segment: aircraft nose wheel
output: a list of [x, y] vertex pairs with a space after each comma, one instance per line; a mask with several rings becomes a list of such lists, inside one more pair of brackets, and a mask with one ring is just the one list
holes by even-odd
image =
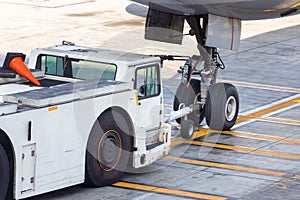
[[191, 139], [193, 137], [194, 133], [194, 122], [191, 120], [182, 120], [181, 123], [181, 137], [185, 139]]
[[225, 83], [217, 83], [210, 88], [207, 100], [205, 114], [206, 112], [206, 122], [208, 126], [212, 129], [217, 130], [230, 130], [234, 125], [237, 119], [239, 110], [239, 100], [238, 93], [236, 87], [231, 84]]
[[[204, 108], [200, 105], [201, 97], [200, 86], [201, 84], [199, 80], [196, 80], [192, 79], [188, 88], [186, 88], [186, 83], [180, 83], [180, 84], [177, 89], [176, 94], [174, 98], [173, 107], [176, 112], [179, 108], [180, 104], [183, 103], [187, 106], [191, 105], [195, 105], [197, 108], [191, 113], [187, 116], [187, 118], [193, 121], [195, 126], [199, 126], [203, 120], [205, 116], [204, 115]], [[177, 118], [179, 119], [176, 119], [177, 123], [181, 124], [181, 118]]]

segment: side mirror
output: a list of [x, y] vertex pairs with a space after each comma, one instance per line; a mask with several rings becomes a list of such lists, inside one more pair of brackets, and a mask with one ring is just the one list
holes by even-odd
[[141, 85], [143, 86], [140, 86], [139, 91], [140, 94], [144, 96], [145, 96], [145, 90], [146, 92], [145, 88], [145, 85]]
[[194, 36], [196, 34], [194, 29], [190, 29], [189, 34], [190, 36]]

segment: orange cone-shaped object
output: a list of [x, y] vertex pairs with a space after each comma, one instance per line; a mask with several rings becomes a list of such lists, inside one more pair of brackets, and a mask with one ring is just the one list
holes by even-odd
[[37, 86], [41, 86], [40, 82], [36, 79], [24, 63], [21, 57], [15, 57], [10, 61], [9, 66], [12, 70], [16, 71], [17, 73], [25, 78], [35, 85]]

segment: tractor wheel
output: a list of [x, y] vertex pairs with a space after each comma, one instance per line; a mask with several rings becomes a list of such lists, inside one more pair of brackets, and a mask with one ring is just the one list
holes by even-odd
[[88, 142], [86, 154], [86, 158], [85, 185], [92, 187], [98, 187], [103, 186], [110, 185], [118, 181], [122, 176], [125, 170], [130, 159], [132, 145], [131, 142], [131, 138], [128, 132], [129, 129], [125, 119], [121, 114], [116, 111], [111, 110], [104, 113], [97, 121], [93, 127]]

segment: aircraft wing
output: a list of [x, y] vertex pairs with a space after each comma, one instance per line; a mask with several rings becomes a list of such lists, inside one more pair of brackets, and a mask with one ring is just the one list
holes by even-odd
[[133, 1], [147, 6], [152, 3], [158, 5], [167, 12], [182, 15], [199, 15], [212, 14], [225, 17], [238, 19], [245, 20], [254, 20], [275, 18], [287, 16], [293, 14], [300, 14], [300, 0], [131, 0]]

